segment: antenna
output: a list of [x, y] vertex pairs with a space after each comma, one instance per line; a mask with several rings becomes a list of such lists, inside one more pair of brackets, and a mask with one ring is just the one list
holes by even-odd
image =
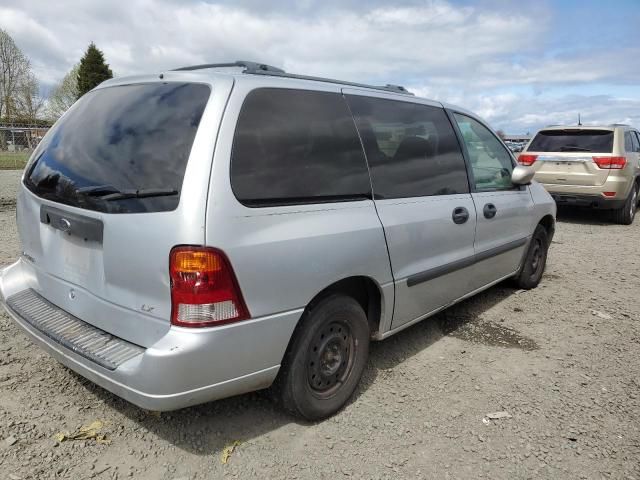
[[578, 126], [582, 126], [581, 120], [581, 116], [579, 112], [578, 114]]

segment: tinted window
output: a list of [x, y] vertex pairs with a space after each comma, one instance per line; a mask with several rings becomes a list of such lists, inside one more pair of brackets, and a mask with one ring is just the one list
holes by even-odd
[[348, 96], [348, 101], [357, 123], [370, 167], [374, 193], [379, 198], [397, 198], [467, 193], [469, 189], [464, 160], [453, 129], [444, 110], [440, 108], [406, 102], [359, 96]]
[[494, 134], [486, 127], [476, 120], [467, 116], [455, 113], [455, 118], [462, 135], [468, 154], [472, 169], [475, 188], [479, 191], [486, 191], [510, 189], [514, 187], [511, 181], [511, 174], [513, 170], [513, 163], [511, 155]]
[[624, 133], [625, 145], [625, 151], [628, 152], [633, 152], [634, 150], [632, 140], [632, 136], [631, 132], [626, 132]]
[[632, 138], [635, 152], [640, 152], [640, 134], [637, 132], [633, 132], [633, 138]]
[[[42, 197], [55, 201], [88, 209], [114, 213], [123, 213], [171, 210], [177, 207], [183, 178], [189, 154], [210, 90], [206, 85], [178, 83], [157, 83], [110, 87], [88, 93], [61, 118], [42, 141], [34, 155], [35, 162], [26, 176], [25, 183], [30, 190]], [[116, 191], [133, 193], [140, 190], [151, 196], [143, 198], [113, 198]], [[90, 194], [86, 193], [95, 187], [101, 187]]]
[[369, 195], [371, 189], [365, 161], [353, 120], [342, 97], [337, 93], [265, 88], [252, 91], [245, 100], [240, 113], [234, 139], [231, 167], [232, 188], [237, 198], [246, 205], [253, 206], [338, 201], [353, 200]]
[[562, 130], [554, 130], [540, 131], [535, 137], [527, 150], [535, 152], [582, 152], [611, 153], [613, 148], [613, 141], [614, 135], [612, 130], [592, 130], [564, 129]]

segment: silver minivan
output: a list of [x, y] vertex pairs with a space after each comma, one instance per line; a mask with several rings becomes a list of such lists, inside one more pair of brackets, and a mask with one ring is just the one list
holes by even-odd
[[340, 409], [354, 392], [366, 364], [370, 340], [381, 340], [509, 277], [522, 288], [534, 288], [541, 280], [555, 224], [555, 203], [526, 167], [518, 166], [509, 150], [480, 118], [463, 109], [415, 97], [399, 86], [377, 87], [288, 74], [268, 65], [238, 62], [190, 67], [158, 74], [109, 80], [80, 99], [49, 131], [26, 166], [17, 200], [17, 223], [24, 251], [16, 263], [0, 271], [0, 299], [11, 317], [39, 345], [63, 364], [106, 389], [147, 410], [171, 410], [272, 386], [286, 410], [308, 419], [324, 418]]

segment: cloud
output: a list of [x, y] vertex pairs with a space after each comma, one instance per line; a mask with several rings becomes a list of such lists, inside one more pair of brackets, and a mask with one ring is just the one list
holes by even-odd
[[[34, 1], [24, 4], [9, 0], [9, 4], [0, 8], [0, 24], [9, 31], [35, 61], [42, 73], [58, 72], [58, 77], [77, 60], [78, 55], [92, 39], [106, 52], [113, 52], [109, 59], [116, 71], [124, 75], [175, 67], [192, 58], [202, 62], [226, 59], [247, 58], [279, 64], [305, 73], [344, 77], [362, 81], [370, 78], [425, 75], [432, 71], [446, 72], [457, 71], [472, 72], [478, 65], [516, 50], [526, 50], [540, 32], [531, 17], [521, 13], [506, 17], [499, 11], [485, 12], [469, 7], [458, 7], [443, 1], [433, 1], [416, 6], [366, 6], [349, 9], [335, 7], [302, 14], [280, 10], [262, 11], [234, 5], [199, 2], [183, 2], [132, 0], [126, 2], [89, 3], [76, 0], [64, 0], [60, 2]], [[128, 50], [117, 46], [128, 45]]]
[[[595, 82], [611, 87], [607, 102], [621, 117], [625, 102], [615, 96], [615, 85], [633, 85], [640, 76], [640, 63], [629, 60], [640, 57], [640, 49], [631, 42], [613, 49], [609, 44], [587, 49], [583, 43], [577, 42], [575, 48], [551, 44], [555, 12], [545, 2], [511, 8], [503, 2], [459, 5], [443, 0], [436, 0], [395, 4], [381, 1], [333, 0], [319, 3], [308, 0], [291, 0], [275, 5], [255, 0], [218, 2], [163, 0], [137, 0], [105, 2], [86, 2], [82, 0], [5, 0], [0, 8], [0, 23], [32, 60], [36, 73], [43, 84], [52, 86], [78, 61], [89, 42], [94, 41], [103, 51], [116, 75], [156, 72], [184, 65], [241, 59], [256, 60], [283, 67], [292, 72], [346, 79], [359, 82], [405, 84], [431, 96], [461, 103], [486, 115], [492, 121], [523, 125], [560, 115], [555, 106], [593, 101], [589, 96], [567, 97], [562, 100], [549, 96], [558, 86], [587, 85]], [[516, 87], [529, 88], [530, 92], [509, 93]], [[526, 114], [521, 111], [525, 105], [539, 110]], [[593, 108], [586, 102], [581, 108]], [[605, 115], [596, 109], [593, 114]]]
[[619, 98], [609, 95], [566, 95], [558, 97], [554, 96], [529, 96], [508, 94], [506, 95], [472, 95], [463, 99], [465, 107], [475, 112], [484, 118], [496, 129], [502, 129], [510, 133], [533, 132], [542, 127], [552, 124], [562, 124], [571, 125], [576, 124], [580, 113], [583, 125], [603, 125], [615, 123], [623, 123], [633, 125], [640, 125], [640, 99]]

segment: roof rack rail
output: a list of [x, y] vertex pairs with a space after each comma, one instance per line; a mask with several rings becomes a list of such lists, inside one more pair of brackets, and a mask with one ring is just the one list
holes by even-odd
[[398, 92], [407, 94], [414, 95], [414, 94], [408, 91], [404, 86], [391, 84], [386, 84], [385, 87], [386, 89], [398, 91]]
[[243, 61], [239, 60], [234, 62], [210, 64], [203, 64], [178, 68], [172, 71], [189, 71], [212, 68], [235, 67], [244, 67], [243, 73], [269, 72], [276, 73], [286, 73], [281, 69], [276, 67], [261, 63], [249, 61]]
[[402, 86], [389, 84], [382, 86], [358, 83], [321, 77], [293, 74], [282, 72], [258, 71], [253, 71], [244, 73], [249, 73], [263, 75], [276, 76], [286, 78], [332, 83], [346, 86], [379, 90], [408, 95], [415, 95]]
[[379, 90], [408, 95], [415, 95], [402, 86], [389, 84], [382, 86], [364, 84], [344, 81], [327, 78], [302, 75], [288, 73], [279, 68], [257, 62], [245, 61], [235, 61], [235, 62], [211, 64], [205, 64], [183, 67], [172, 70], [175, 71], [189, 71], [212, 68], [235, 67], [244, 67], [243, 74], [251, 74], [275, 76], [287, 78], [333, 83], [347, 86], [371, 89]]
[[630, 126], [629, 124], [621, 123], [613, 123], [608, 126], [614, 127], [619, 126], [626, 127]]

